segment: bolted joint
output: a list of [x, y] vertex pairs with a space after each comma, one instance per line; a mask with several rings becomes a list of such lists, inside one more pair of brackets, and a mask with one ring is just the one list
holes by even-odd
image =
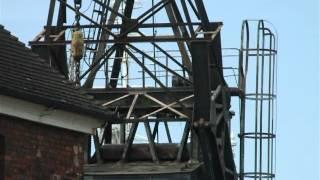
[[201, 118], [197, 121], [193, 122], [193, 127], [196, 128], [206, 128], [210, 126], [210, 123], [203, 118]]

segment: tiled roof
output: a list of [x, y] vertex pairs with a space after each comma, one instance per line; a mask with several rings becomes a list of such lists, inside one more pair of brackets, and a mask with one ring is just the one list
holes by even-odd
[[0, 25], [0, 94], [14, 97], [28, 101], [48, 106], [48, 107], [70, 111], [99, 118], [107, 119], [112, 117], [112, 114], [104, 109], [99, 104], [94, 104], [93, 98], [85, 94], [79, 89], [75, 87], [62, 75], [57, 71], [50, 67], [50, 65], [44, 60], [34, 53], [22, 43], [18, 41], [18, 39], [10, 34], [4, 27]]

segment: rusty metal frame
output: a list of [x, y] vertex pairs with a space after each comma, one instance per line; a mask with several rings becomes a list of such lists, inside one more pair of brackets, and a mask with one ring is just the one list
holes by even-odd
[[[152, 161], [157, 164], [161, 161], [157, 153], [155, 139], [160, 122], [164, 123], [169, 143], [173, 143], [167, 122], [176, 121], [186, 122], [175, 160], [179, 163], [187, 163], [183, 156], [188, 150], [190, 154], [202, 153], [202, 157], [190, 155], [188, 159], [198, 161], [204, 169], [203, 176], [206, 179], [236, 180], [236, 173], [228, 133], [230, 114], [229, 90], [223, 78], [220, 35], [222, 24], [210, 22], [202, 0], [181, 0], [182, 11], [175, 0], [160, 0], [136, 18], [131, 18], [134, 4], [134, 0], [127, 0], [124, 6], [124, 13], [120, 13], [118, 4], [111, 7], [109, 2], [105, 4], [98, 0], [92, 1], [103, 9], [99, 23], [80, 11], [79, 15], [91, 24], [78, 26], [83, 29], [97, 29], [98, 33], [93, 35], [93, 39], [84, 39], [86, 45], [94, 44], [93, 50], [87, 49], [93, 57], [91, 62], [87, 61], [88, 68], [80, 75], [79, 79], [85, 81], [83, 88], [91, 88], [99, 70], [105, 68], [104, 73], [109, 74], [108, 64], [113, 62], [111, 77], [106, 79], [105, 89], [116, 89], [120, 76], [121, 63], [125, 54], [129, 57], [142, 69], [144, 81], [143, 86], [146, 90], [145, 83], [146, 74], [156, 83], [155, 87], [163, 89], [167, 99], [163, 100], [147, 93], [133, 92], [128, 93], [102, 103], [105, 108], [125, 100], [129, 108], [122, 111], [120, 118], [109, 121], [102, 127], [103, 135], [101, 141], [96, 131], [94, 138], [96, 149], [96, 159], [98, 163], [102, 163], [103, 159], [100, 154], [101, 146], [111, 143], [111, 136], [112, 124], [120, 124], [120, 141], [124, 147], [119, 162], [123, 163], [127, 162], [138, 127], [139, 123], [144, 124]], [[60, 1], [60, 6], [76, 12], [76, 9], [64, 0], [51, 0], [46, 31], [40, 34], [30, 45], [44, 47], [53, 47], [66, 46], [72, 42], [65, 39], [66, 31], [70, 31], [74, 26], [60, 24], [58, 32], [52, 33], [51, 30], [57, 28], [52, 23], [55, 1]], [[186, 96], [178, 97], [172, 91], [172, 87], [160, 80], [155, 71], [147, 67], [144, 61], [149, 61], [164, 70], [168, 77], [169, 73], [183, 83], [179, 86], [192, 88], [194, 92]], [[184, 74], [180, 74], [166, 64], [161, 62], [155, 57], [150, 56], [132, 43], [148, 43], [165, 55], [168, 61], [174, 62]], [[149, 101], [156, 104], [156, 108], [148, 111], [138, 116], [135, 113], [136, 103], [143, 97]], [[173, 42], [177, 44], [181, 58], [181, 63], [160, 46], [160, 42]], [[174, 33], [167, 35], [146, 35], [140, 30], [148, 28], [170, 28]], [[161, 10], [165, 10], [168, 16], [169, 23], [145, 23]], [[120, 24], [105, 23], [110, 12], [109, 20], [114, 21], [117, 16], [123, 20]], [[125, 124], [133, 123], [127, 138]], [[192, 100], [194, 107], [186, 107], [186, 103]], [[199, 20], [195, 21], [190, 17], [192, 12]], [[156, 122], [153, 131], [150, 126], [150, 122]], [[129, 34], [133, 32], [139, 35], [135, 37]], [[65, 17], [61, 16], [59, 21], [63, 22]], [[121, 33], [114, 33], [115, 29], [119, 29]], [[155, 115], [155, 120], [147, 119]], [[114, 113], [120, 113], [116, 107]], [[184, 13], [186, 23], [182, 17]], [[191, 134], [191, 141], [187, 142]], [[188, 7], [193, 11], [188, 12]], [[44, 40], [40, 39], [44, 35]], [[107, 44], [112, 46], [107, 48]], [[141, 55], [141, 59], [136, 54]], [[132, 101], [127, 101], [133, 97]]]

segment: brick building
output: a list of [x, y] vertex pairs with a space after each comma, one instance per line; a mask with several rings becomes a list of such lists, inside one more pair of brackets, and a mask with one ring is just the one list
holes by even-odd
[[88, 149], [88, 135], [92, 133], [94, 128], [100, 127], [106, 120], [112, 117], [112, 114], [108, 113], [100, 106], [92, 103], [92, 98], [88, 97], [70, 83], [44, 60], [27, 48], [6, 30], [0, 24], [0, 179], [13, 180], [29, 180], [33, 179], [37, 180], [50, 179], [79, 179], [83, 171], [83, 165], [86, 160]]

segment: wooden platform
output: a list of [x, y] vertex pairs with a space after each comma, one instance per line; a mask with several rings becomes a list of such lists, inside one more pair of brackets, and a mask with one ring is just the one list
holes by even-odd
[[113, 179], [132, 180], [151, 180], [149, 179], [156, 180], [176, 179], [183, 180], [199, 180], [201, 168], [202, 164], [198, 163], [186, 163], [166, 162], [162, 162], [157, 164], [150, 162], [137, 162], [133, 163], [110, 163], [98, 165], [96, 164], [86, 165], [84, 168], [84, 180], [109, 180]]
[[[177, 157], [177, 155], [179, 148], [179, 144], [170, 143], [163, 143], [159, 144], [155, 144], [155, 150], [160, 161], [175, 161]], [[127, 160], [130, 162], [136, 162], [147, 161], [147, 162], [152, 160], [152, 157], [150, 153], [150, 148], [148, 144], [133, 144], [129, 152]], [[103, 145], [101, 148], [101, 153], [102, 159], [106, 162], [116, 162], [120, 161], [122, 156], [123, 150], [125, 146], [124, 144], [114, 144], [110, 145]], [[189, 159], [187, 151], [184, 151], [181, 158], [182, 161], [188, 161]]]

